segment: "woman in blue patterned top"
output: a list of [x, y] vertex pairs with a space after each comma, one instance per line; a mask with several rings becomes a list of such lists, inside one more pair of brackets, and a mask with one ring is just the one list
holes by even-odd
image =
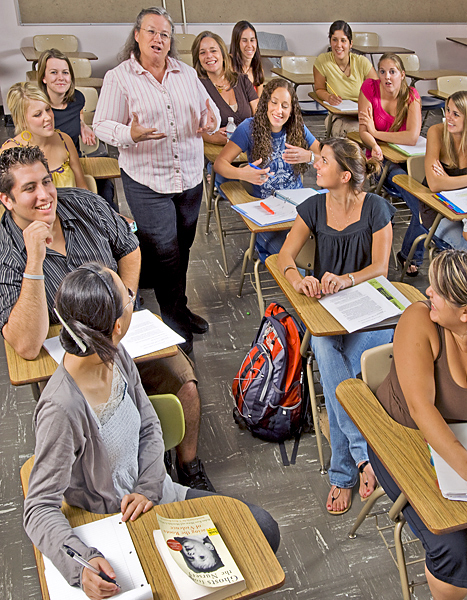
[[[267, 198], [274, 190], [303, 188], [301, 177], [313, 161], [315, 154], [319, 154], [319, 143], [304, 124], [297, 96], [292, 84], [278, 77], [269, 82], [264, 88], [254, 117], [247, 119], [240, 124], [216, 160], [214, 166], [216, 172], [224, 178], [245, 181], [252, 185], [252, 195], [261, 198]], [[262, 246], [268, 245], [268, 253], [278, 252], [286, 234], [262, 234], [256, 238]], [[233, 166], [232, 163], [241, 151], [247, 153], [249, 162], [253, 165], [240, 168]]]

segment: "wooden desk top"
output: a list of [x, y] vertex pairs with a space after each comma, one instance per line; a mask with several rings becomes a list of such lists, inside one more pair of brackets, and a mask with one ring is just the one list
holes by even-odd
[[353, 45], [352, 49], [362, 54], [383, 54], [387, 53], [406, 54], [412, 54], [416, 51], [401, 47], [389, 46], [369, 46]]
[[443, 92], [437, 89], [435, 90], [428, 90], [428, 94], [429, 94], [435, 97], [443, 100], [447, 100], [447, 98], [452, 94], [445, 92]]
[[325, 108], [332, 114], [344, 116], [354, 116], [358, 115], [358, 110], [352, 111], [341, 111], [338, 106], [332, 106], [323, 102], [323, 100], [319, 98], [316, 92], [308, 92], [308, 96]]
[[286, 50], [270, 49], [264, 48], [260, 48], [260, 53], [262, 58], [280, 58], [284, 56], [293, 56], [294, 54], [293, 52]]
[[447, 40], [457, 43], [462, 45], [467, 46], [467, 38], [463, 37], [462, 38], [452, 37], [446, 37]]
[[426, 81], [431, 80], [435, 80], [439, 77], [446, 76], [463, 76], [467, 75], [467, 73], [456, 70], [444, 69], [439, 69], [437, 70], [427, 70], [407, 71], [405, 72], [406, 76], [414, 80], [421, 80]]
[[[235, 205], [250, 202], [258, 201], [260, 198], [253, 197], [247, 192], [240, 182], [236, 181], [227, 181], [220, 186], [222, 190], [232, 205]], [[292, 226], [294, 221], [290, 221], [273, 225], [265, 226], [260, 226], [250, 220], [241, 213], [236, 213], [243, 219], [251, 233], [257, 233], [281, 231], [289, 230]]]
[[117, 159], [109, 157], [82, 157], [80, 160], [84, 173], [92, 176], [96, 179], [103, 179], [120, 178], [121, 176], [120, 170]]
[[395, 183], [413, 195], [431, 208], [445, 217], [452, 221], [459, 221], [466, 217], [467, 213], [458, 215], [452, 211], [434, 196], [434, 193], [426, 187], [409, 176], [404, 174], [394, 176], [394, 183]]
[[[47, 381], [57, 369], [58, 365], [43, 347], [37, 357], [33, 360], [26, 360], [19, 356], [16, 352], [6, 340], [4, 340], [5, 348], [10, 380], [11, 384], [17, 386]], [[178, 351], [177, 346], [172, 346], [135, 359], [135, 363], [145, 362], [157, 358], [163, 358], [176, 355]], [[50, 326], [47, 338], [58, 336], [62, 325], [57, 324]]]
[[[402, 163], [407, 162], [408, 156], [403, 153], [395, 148], [384, 142], [377, 140], [380, 147], [383, 153], [384, 158], [394, 163]], [[358, 132], [349, 132], [347, 135], [348, 138], [354, 141], [363, 146], [365, 146]]]
[[[37, 62], [41, 56], [42, 52], [37, 50], [33, 47], [21, 47], [20, 49], [23, 55], [27, 61], [33, 62]], [[88, 52], [62, 52], [69, 58], [85, 58], [89, 60], [97, 60], [98, 58], [94, 53]]]
[[[151, 586], [155, 600], [179, 600], [178, 596], [154, 542], [153, 531], [159, 528], [156, 515], [160, 514], [169, 518], [185, 518], [209, 514], [214, 522], [246, 581], [246, 590], [230, 598], [251, 598], [282, 586], [285, 580], [285, 575], [282, 569], [248, 507], [243, 503], [233, 498], [215, 495], [180, 502], [156, 506], [133, 522], [128, 522], [128, 528], [147, 579]], [[62, 510], [73, 527], [104, 518], [107, 515], [96, 515], [63, 503]], [[42, 554], [34, 547], [43, 600], [50, 600], [45, 579]], [[30, 461], [27, 469], [23, 467], [21, 474], [24, 495], [26, 496], [30, 471], [34, 462]]]
[[[207, 142], [204, 142], [204, 155], [209, 162], [214, 163], [214, 162], [224, 147], [223, 145], [215, 144]], [[237, 156], [231, 164], [243, 163], [248, 162], [247, 154], [243, 152]]]
[[430, 463], [430, 453], [420, 431], [407, 428], [399, 424], [388, 415], [377, 399], [362, 380], [350, 379], [340, 383], [336, 390], [336, 396], [344, 408], [406, 497], [430, 531], [436, 534], [446, 533], [467, 528], [467, 503], [448, 500], [442, 497], [436, 482], [436, 475]]
[[289, 71], [285, 70], [281, 68], [273, 67], [271, 71], [281, 77], [291, 82], [296, 86], [303, 85], [314, 85], [314, 79], [313, 72], [307, 73], [293, 73]]
[[[348, 333], [342, 326], [319, 302], [317, 298], [310, 298], [297, 292], [287, 280], [277, 265], [277, 259], [278, 255], [271, 255], [266, 260], [266, 266], [294, 308], [298, 316], [304, 323], [311, 335], [319, 336], [344, 335]], [[394, 286], [412, 302], [420, 300], [426, 300], [426, 297], [414, 287], [400, 282], [392, 282]]]

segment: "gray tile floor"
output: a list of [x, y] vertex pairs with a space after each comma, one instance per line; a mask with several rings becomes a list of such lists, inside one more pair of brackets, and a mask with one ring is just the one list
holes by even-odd
[[[280, 524], [283, 539], [277, 556], [286, 573], [285, 586], [263, 597], [287, 600], [326, 600], [345, 598], [356, 600], [398, 600], [401, 596], [398, 573], [371, 522], [365, 522], [356, 540], [348, 540], [347, 532], [362, 506], [358, 494], [354, 495], [353, 507], [345, 516], [332, 517], [325, 511], [325, 501], [329, 488], [327, 477], [319, 474], [315, 437], [309, 433], [303, 436], [295, 466], [283, 467], [277, 445], [259, 441], [237, 427], [232, 418], [231, 382], [241, 361], [252, 341], [260, 321], [256, 297], [248, 281], [241, 299], [237, 295], [242, 252], [248, 241], [248, 235], [229, 236], [226, 241], [231, 277], [225, 278], [220, 268], [220, 250], [214, 226], [208, 236], [204, 234], [205, 212], [203, 207], [188, 273], [188, 294], [191, 310], [208, 318], [211, 330], [204, 336], [195, 336], [194, 352], [203, 408], [199, 453], [217, 490], [261, 505], [271, 512]], [[35, 403], [29, 388], [16, 388], [10, 385], [3, 348], [0, 343], [0, 598], [7, 600], [37, 600], [41, 597], [32, 548], [22, 528], [22, 497], [18, 470], [34, 449], [32, 418]], [[322, 120], [306, 119], [310, 130], [321, 138], [324, 132]], [[424, 291], [427, 284], [425, 263], [421, 276], [409, 281]], [[423, 600], [430, 598], [427, 586], [416, 588], [414, 599]], [[395, 248], [399, 249], [404, 227], [398, 224], [395, 230]], [[143, 292], [147, 307], [153, 308], [155, 301], [150, 292]], [[285, 301], [276, 286], [268, 296]], [[0, 127], [0, 142], [13, 132]], [[391, 264], [390, 278], [398, 279], [399, 275]], [[418, 566], [415, 576], [422, 571]]]

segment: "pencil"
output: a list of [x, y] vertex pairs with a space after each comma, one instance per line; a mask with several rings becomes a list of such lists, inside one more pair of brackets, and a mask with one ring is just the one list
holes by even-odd
[[337, 97], [340, 97], [333, 89], [329, 83], [327, 81], [326, 83], [327, 87], [328, 87], [332, 94], [333, 94]]

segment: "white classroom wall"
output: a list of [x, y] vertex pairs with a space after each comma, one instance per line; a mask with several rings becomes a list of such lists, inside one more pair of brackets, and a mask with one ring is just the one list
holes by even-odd
[[[101, 78], [107, 70], [114, 67], [117, 63], [116, 57], [131, 28], [129, 25], [19, 25], [14, 0], [1, 0], [0, 17], [0, 88], [1, 98], [5, 99], [9, 87], [14, 83], [25, 79], [25, 72], [31, 68], [20, 52], [20, 46], [33, 46], [33, 36], [37, 34], [64, 33], [76, 35], [80, 42], [79, 50], [93, 52], [99, 57], [99, 61], [92, 61], [93, 75]], [[467, 48], [446, 40], [446, 36], [459, 37], [467, 37], [467, 24], [373, 24], [351, 23], [353, 31], [373, 31], [379, 34], [382, 44], [406, 47], [412, 49], [419, 55], [422, 69], [452, 68], [467, 72]], [[304, 24], [268, 24], [255, 24], [258, 31], [266, 31], [282, 34], [286, 37], [289, 49], [296, 54], [317, 55], [327, 47], [327, 33], [329, 24], [318, 23]], [[205, 25], [188, 25], [185, 32], [196, 34], [205, 29], [210, 29], [221, 35], [226, 42], [230, 42], [232, 24], [209, 24]], [[422, 93], [435, 86], [435, 82], [417, 83], [417, 89]], [[182, 32], [181, 26], [177, 26], [177, 31]]]

